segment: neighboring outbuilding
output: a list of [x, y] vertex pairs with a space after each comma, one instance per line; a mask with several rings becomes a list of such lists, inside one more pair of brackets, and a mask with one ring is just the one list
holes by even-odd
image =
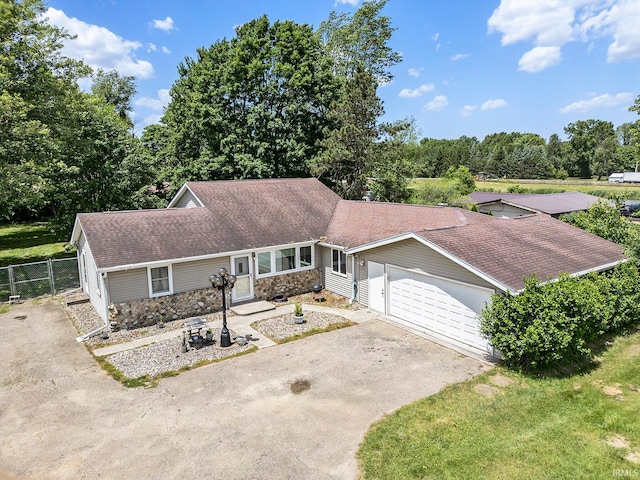
[[531, 194], [488, 192], [473, 192], [469, 196], [472, 202], [476, 204], [480, 213], [512, 218], [538, 213], [544, 213], [555, 217], [567, 213], [586, 210], [593, 204], [600, 200], [600, 197], [579, 192], [568, 192], [544, 194]]
[[398, 324], [452, 346], [481, 354], [493, 354], [491, 344], [480, 334], [478, 316], [494, 293], [516, 292], [524, 288], [524, 278], [534, 274], [540, 279], [554, 279], [564, 272], [577, 275], [608, 269], [625, 260], [620, 246], [545, 215], [535, 214], [509, 220], [456, 208], [343, 200], [314, 178], [200, 182], [187, 182], [166, 209], [78, 214], [71, 239], [77, 247], [83, 288], [104, 320], [119, 329], [147, 325], [161, 321], [203, 314], [220, 308], [219, 292], [209, 285], [209, 275], [224, 266], [239, 279], [231, 293], [233, 303], [308, 292], [315, 283], [375, 311]]

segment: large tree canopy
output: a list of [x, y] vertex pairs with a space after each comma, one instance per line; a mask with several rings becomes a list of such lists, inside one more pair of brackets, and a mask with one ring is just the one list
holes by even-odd
[[328, 123], [327, 112], [336, 93], [338, 80], [332, 73], [330, 60], [323, 52], [321, 44], [311, 27], [288, 21], [271, 23], [265, 15], [237, 28], [234, 39], [217, 41], [211, 47], [198, 49], [196, 59], [187, 58], [179, 67], [180, 77], [171, 89], [172, 100], [162, 120], [175, 137], [173, 154], [174, 182], [187, 179], [256, 178], [308, 175], [307, 160], [315, 155], [322, 132]]
[[[98, 95], [83, 93], [78, 86], [78, 79], [91, 75], [91, 68], [61, 55], [62, 42], [69, 37], [64, 31], [45, 22], [43, 2], [39, 0], [0, 0], [0, 219], [7, 221], [53, 217], [67, 228], [77, 212], [133, 207], [135, 194], [150, 180], [149, 171], [145, 162], [140, 162], [134, 157], [138, 141], [128, 133], [129, 123], [122, 116], [127, 104], [106, 97], [104, 85], [107, 78], [120, 78], [115, 74], [98, 75]], [[125, 79], [127, 86], [133, 88], [131, 80]], [[125, 108], [117, 112], [119, 102]]]

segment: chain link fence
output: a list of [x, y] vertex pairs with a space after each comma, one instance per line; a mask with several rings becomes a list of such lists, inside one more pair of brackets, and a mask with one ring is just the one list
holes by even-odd
[[54, 295], [59, 291], [76, 288], [80, 286], [77, 258], [60, 259], [14, 265], [6, 267], [0, 267], [0, 301], [6, 301], [11, 296], [18, 296], [22, 299], [33, 298], [48, 294]]

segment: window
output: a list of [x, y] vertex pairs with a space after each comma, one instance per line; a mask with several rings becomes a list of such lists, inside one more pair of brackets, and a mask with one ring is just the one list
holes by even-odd
[[300, 267], [307, 267], [312, 265], [312, 247], [310, 246], [306, 246], [304, 247], [300, 247]]
[[170, 265], [168, 265], [148, 269], [149, 277], [150, 296], [154, 297], [173, 293], [172, 292], [172, 288], [171, 269]]
[[259, 252], [256, 253], [256, 259], [257, 273], [258, 277], [273, 275], [281, 273], [289, 273], [293, 271], [306, 270], [310, 269], [314, 267], [314, 249], [312, 245], [283, 248]]
[[341, 250], [332, 249], [332, 271], [341, 274], [346, 275], [346, 253]]
[[258, 273], [259, 275], [271, 273], [272, 270], [271, 265], [271, 252], [261, 252], [257, 254], [258, 268]]
[[288, 248], [286, 249], [278, 250], [275, 252], [276, 266], [276, 271], [278, 272], [295, 269], [296, 267], [296, 248]]

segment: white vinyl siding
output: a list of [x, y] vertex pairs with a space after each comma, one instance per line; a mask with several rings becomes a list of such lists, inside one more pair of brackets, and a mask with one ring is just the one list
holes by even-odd
[[122, 303], [128, 301], [141, 300], [149, 297], [148, 281], [146, 268], [136, 268], [131, 270], [108, 272], [109, 295], [111, 303]]
[[202, 206], [195, 197], [190, 190], [186, 189], [183, 194], [178, 201], [174, 206], [174, 208], [189, 208], [200, 207]]
[[77, 253], [81, 268], [82, 284], [88, 291], [85, 292], [89, 295], [89, 300], [103, 320], [107, 318], [107, 296], [102, 294], [104, 289], [101, 275], [98, 271], [91, 251], [82, 232], [78, 241]]
[[188, 262], [175, 263], [172, 265], [173, 275], [173, 287], [174, 293], [179, 293], [201, 289], [212, 288], [209, 280], [210, 274], [217, 274], [219, 269], [223, 267], [230, 271], [229, 257], [218, 258]]
[[[408, 239], [402, 241], [365, 251], [360, 253], [359, 257], [371, 261], [384, 264], [389, 264], [412, 269], [426, 273], [486, 288], [495, 289], [493, 285], [461, 266], [423, 244], [413, 239]], [[360, 293], [368, 292], [367, 277], [366, 273], [360, 277], [359, 286]], [[358, 299], [363, 305], [368, 305], [368, 297], [359, 295]]]
[[321, 247], [321, 263], [323, 267], [323, 273], [325, 288], [330, 291], [348, 298], [351, 298], [353, 294], [352, 280], [350, 260], [349, 258], [346, 265], [347, 269], [347, 274], [345, 275], [334, 273], [332, 270], [332, 249], [330, 248]]

